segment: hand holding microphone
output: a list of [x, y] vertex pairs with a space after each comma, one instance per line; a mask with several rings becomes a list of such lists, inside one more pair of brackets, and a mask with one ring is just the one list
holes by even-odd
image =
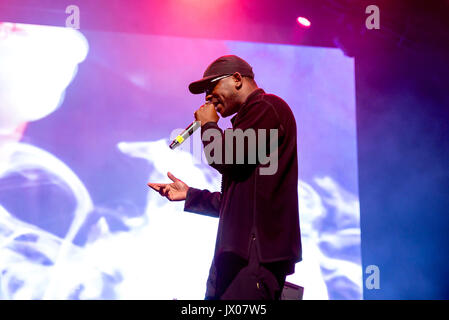
[[207, 102], [194, 112], [195, 121], [194, 121], [179, 135], [174, 139], [170, 145], [170, 149], [174, 149], [180, 145], [188, 138], [199, 128], [203, 125], [208, 122], [218, 122], [219, 118], [214, 105], [211, 101], [207, 101]]
[[215, 106], [211, 101], [207, 101], [206, 103], [197, 110], [195, 111], [194, 116], [196, 121], [200, 121], [202, 126], [203, 125], [208, 122], [218, 122], [219, 118], [219, 117], [216, 111]]

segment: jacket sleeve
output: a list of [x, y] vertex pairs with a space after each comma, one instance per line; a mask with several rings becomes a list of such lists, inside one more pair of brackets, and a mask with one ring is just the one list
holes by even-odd
[[[268, 157], [272, 153], [276, 152], [280, 142], [283, 137], [283, 127], [273, 106], [269, 103], [263, 101], [256, 104], [246, 115], [237, 122], [234, 129], [228, 129], [223, 132], [218, 126], [216, 122], [208, 122], [201, 127], [201, 134], [204, 147], [204, 152], [210, 166], [211, 166], [221, 173], [241, 173], [256, 168], [261, 162], [261, 155]], [[260, 150], [263, 145], [266, 150]]]
[[211, 192], [207, 190], [201, 190], [194, 188], [190, 187], [187, 194], [184, 207], [184, 211], [205, 215], [213, 217], [219, 217], [219, 212], [221, 197], [221, 192]]

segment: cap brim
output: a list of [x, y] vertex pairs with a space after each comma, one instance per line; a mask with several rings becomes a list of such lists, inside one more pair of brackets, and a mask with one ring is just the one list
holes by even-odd
[[189, 84], [189, 91], [194, 94], [199, 94], [205, 92], [205, 90], [209, 87], [211, 80], [212, 80], [217, 77], [217, 75], [213, 75], [211, 76], [205, 77], [201, 79], [196, 81]]

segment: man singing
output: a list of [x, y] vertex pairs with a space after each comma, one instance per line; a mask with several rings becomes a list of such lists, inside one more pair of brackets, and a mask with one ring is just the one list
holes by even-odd
[[[169, 172], [168, 177], [174, 182], [169, 184], [157, 183], [147, 183], [150, 187], [171, 201], [185, 200], [184, 211], [218, 217], [219, 223], [214, 256], [207, 285], [206, 299], [239, 299], [246, 300], [279, 299], [287, 275], [294, 273], [294, 265], [302, 259], [298, 206], [298, 172], [296, 123], [293, 113], [285, 101], [272, 94], [266, 94], [255, 82], [252, 67], [244, 60], [234, 55], [227, 55], [217, 59], [208, 66], [201, 79], [190, 84], [188, 89], [194, 94], [206, 93], [206, 103], [194, 112], [195, 119], [201, 122], [201, 134], [207, 159], [210, 165], [222, 174], [222, 192], [211, 192], [190, 187]], [[223, 118], [236, 114], [231, 120], [233, 128], [223, 131], [217, 125], [219, 118], [217, 111]], [[247, 139], [233, 139], [243, 133]], [[256, 138], [250, 143], [250, 137]]]

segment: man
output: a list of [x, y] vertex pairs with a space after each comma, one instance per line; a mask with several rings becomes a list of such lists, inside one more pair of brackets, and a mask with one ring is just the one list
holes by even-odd
[[[233, 55], [217, 58], [205, 71], [202, 79], [189, 84], [189, 89], [193, 94], [206, 93], [206, 103], [194, 113], [196, 121], [201, 121], [201, 134], [208, 163], [222, 174], [222, 192], [211, 192], [190, 187], [169, 172], [168, 177], [174, 182], [169, 184], [149, 183], [149, 186], [172, 201], [185, 200], [185, 211], [219, 217], [219, 223], [214, 257], [207, 285], [206, 299], [243, 299], [247, 300], [270, 299], [279, 299], [287, 275], [293, 273], [295, 263], [301, 261], [301, 248], [297, 189], [298, 177], [296, 125], [292, 111], [284, 101], [275, 95], [267, 94], [257, 86], [251, 66], [245, 60]], [[231, 120], [234, 129], [223, 131], [216, 125], [219, 119], [218, 112], [224, 117], [236, 114]], [[256, 133], [245, 136], [257, 138], [252, 142], [231, 138], [234, 133], [251, 133], [251, 129]], [[275, 156], [274, 170], [267, 170], [266, 157], [259, 155], [266, 150], [271, 160]], [[254, 161], [254, 154], [259, 157]]]

